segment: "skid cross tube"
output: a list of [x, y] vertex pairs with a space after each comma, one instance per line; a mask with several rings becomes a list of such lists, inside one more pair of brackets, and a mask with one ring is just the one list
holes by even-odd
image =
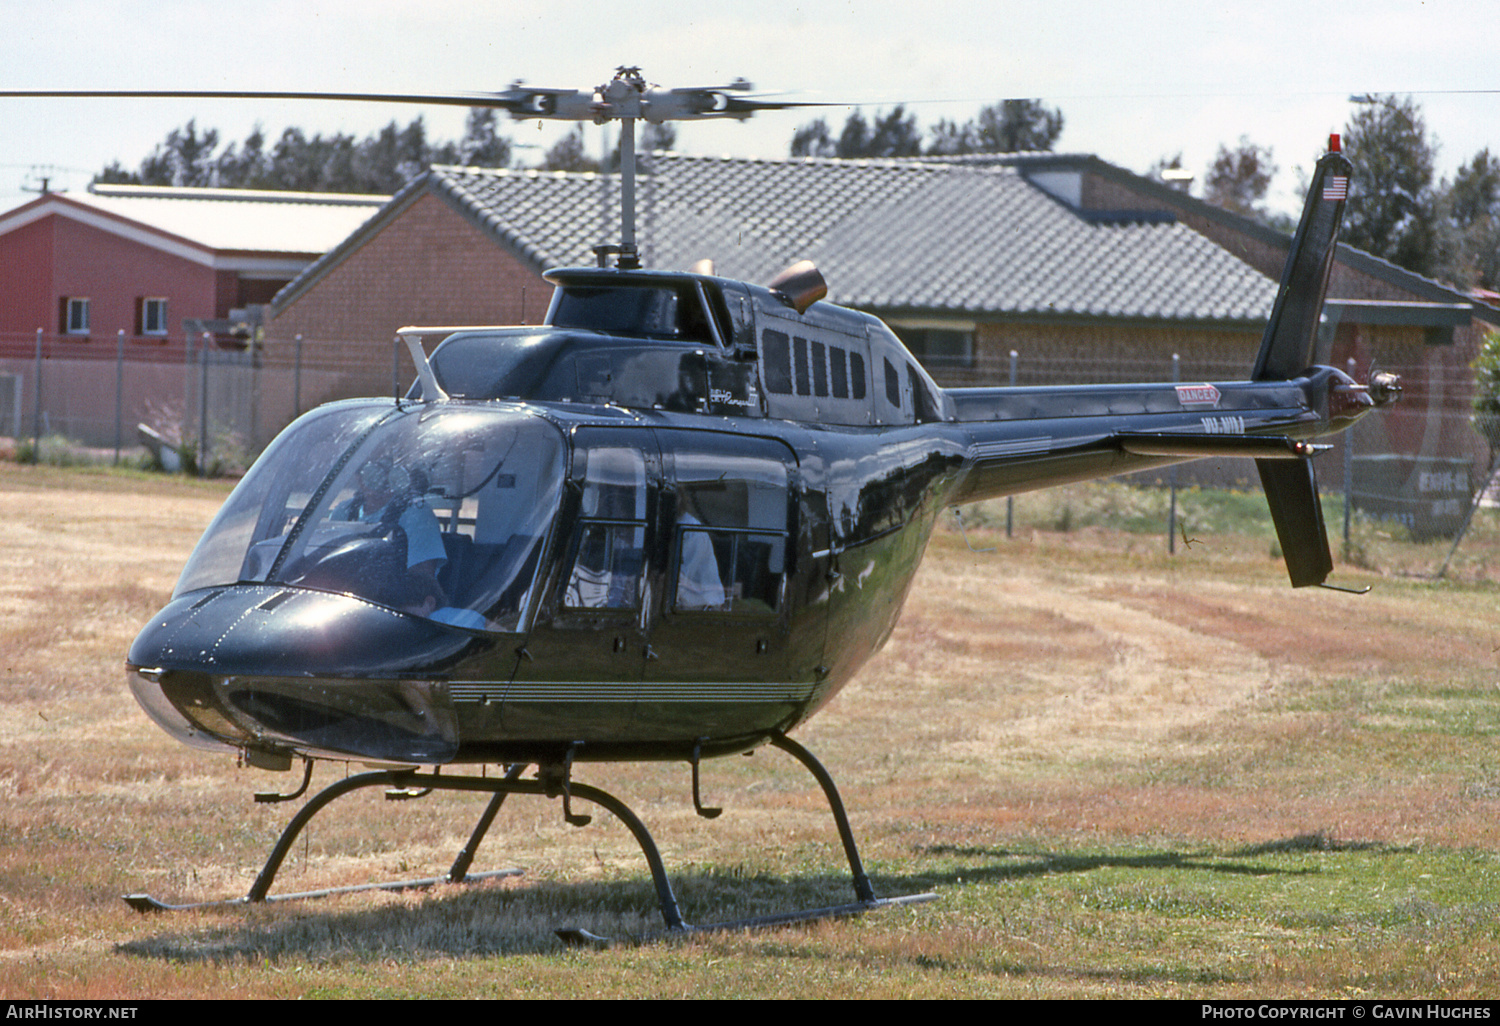
[[[265, 900], [278, 870], [304, 827], [315, 815], [335, 799], [353, 791], [372, 786], [411, 787], [420, 775], [411, 770], [369, 772], [345, 778], [329, 786], [309, 801], [286, 827], [245, 900], [252, 903]], [[421, 784], [432, 790], [486, 792], [494, 795], [450, 873], [450, 881], [459, 882], [466, 877], [467, 866], [505, 797], [511, 793], [553, 797], [555, 790], [550, 782], [518, 779], [525, 766], [513, 766], [505, 778], [492, 778], [421, 775]], [[628, 807], [608, 793], [585, 784], [571, 783], [569, 791], [572, 796], [593, 802], [611, 812], [630, 829], [646, 858], [655, 882], [664, 920], [671, 931], [685, 929], [659, 853], [647, 829]]]

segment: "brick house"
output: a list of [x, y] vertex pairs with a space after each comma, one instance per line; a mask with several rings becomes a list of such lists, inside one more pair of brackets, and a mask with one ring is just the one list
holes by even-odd
[[[654, 154], [639, 186], [638, 237], [645, 266], [686, 269], [706, 256], [723, 276], [763, 282], [797, 259], [814, 259], [829, 282], [831, 301], [870, 311], [888, 321], [942, 384], [996, 384], [1017, 383], [1241, 378], [1251, 367], [1291, 237], [1088, 155], [1018, 154], [963, 160], [755, 160]], [[411, 371], [389, 339], [404, 324], [514, 323], [540, 319], [551, 291], [540, 275], [547, 267], [592, 263], [591, 246], [618, 238], [615, 176], [435, 167], [277, 295], [268, 335], [274, 348], [301, 334], [337, 365], [350, 367], [335, 394], [388, 390]], [[1473, 460], [1477, 451], [1456, 388], [1485, 329], [1500, 322], [1496, 308], [1345, 246], [1338, 252], [1324, 359], [1365, 375], [1372, 361], [1407, 376], [1407, 401], [1357, 442], [1362, 450]], [[1324, 457], [1319, 474], [1341, 480], [1337, 458]], [[1249, 477], [1246, 468], [1230, 468], [1230, 479]]]
[[86, 193], [47, 193], [0, 216], [0, 333], [26, 335], [38, 329], [73, 340], [106, 339], [112, 344], [121, 329], [132, 342], [149, 343], [181, 337], [185, 320], [225, 320], [233, 311], [264, 305], [310, 263], [351, 232], [389, 198], [381, 196], [342, 196], [215, 189], [95, 185]]
[[[1331, 282], [1320, 361], [1351, 370], [1362, 381], [1372, 366], [1401, 374], [1404, 388], [1403, 400], [1377, 417], [1361, 421], [1352, 438], [1355, 501], [1364, 508], [1396, 517], [1419, 531], [1448, 531], [1456, 522], [1489, 457], [1469, 422], [1473, 375], [1469, 368], [1486, 333], [1500, 329], [1500, 308], [1489, 294], [1466, 294], [1344, 244], [1339, 245]], [[1030, 180], [1084, 209], [1161, 211], [1232, 253], [1269, 278], [1278, 278], [1290, 243], [1290, 236], [1093, 158], [1025, 154], [1010, 159]], [[1319, 477], [1333, 485], [1343, 484], [1342, 440], [1339, 453], [1319, 460]]]
[[[222, 343], [232, 345], [231, 321], [253, 321], [278, 290], [385, 203], [386, 196], [340, 196], [237, 190], [95, 185], [86, 193], [48, 193], [0, 215], [0, 434], [14, 434], [33, 405], [38, 331], [42, 336], [49, 428], [95, 444], [113, 432], [114, 412], [98, 424], [101, 396], [114, 396], [118, 342], [123, 334], [131, 367], [180, 364], [185, 357], [185, 336], [205, 330], [219, 332]], [[181, 374], [143, 372], [130, 375], [127, 401], [132, 425], [149, 399], [164, 392], [182, 395]]]
[[[325, 370], [325, 389], [318, 400], [391, 391], [393, 340], [396, 329], [413, 324], [508, 324], [540, 321], [550, 299], [551, 287], [541, 277], [545, 268], [587, 259], [587, 253], [562, 255], [539, 249], [454, 199], [449, 183], [456, 177], [436, 168], [397, 194], [378, 214], [309, 267], [277, 296], [266, 332], [266, 359], [272, 365], [294, 361], [298, 335], [309, 340], [304, 361]], [[546, 174], [507, 171], [485, 173], [501, 183], [520, 184], [518, 201], [567, 212], [599, 189], [592, 175]], [[403, 356], [399, 375], [409, 381], [411, 363]]]
[[[639, 238], [646, 267], [685, 268], [707, 256], [723, 276], [763, 282], [797, 259], [813, 258], [830, 282], [830, 300], [876, 312], [897, 328], [938, 377], [948, 383], [997, 380], [993, 355], [1016, 347], [1038, 322], [1088, 349], [1090, 328], [1117, 337], [1127, 325], [1147, 339], [1208, 331], [1253, 347], [1274, 296], [1275, 283], [1240, 259], [1169, 218], [1131, 212], [1111, 218], [1081, 217], [1013, 169], [910, 161], [741, 160], [656, 154], [640, 185]], [[541, 275], [548, 267], [593, 263], [591, 247], [618, 237], [617, 184], [614, 176], [436, 167], [393, 199], [390, 205], [276, 296], [268, 336], [273, 346], [302, 335], [339, 362], [366, 356], [365, 389], [388, 387], [389, 339], [402, 324], [512, 323], [539, 319], [551, 294]], [[1032, 352], [1053, 340], [1043, 329]], [[1096, 351], [1081, 366], [1092, 374]]]

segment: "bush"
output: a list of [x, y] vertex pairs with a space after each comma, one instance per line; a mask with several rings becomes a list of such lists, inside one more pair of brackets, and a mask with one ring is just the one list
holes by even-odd
[[97, 455], [62, 435], [50, 434], [36, 440], [28, 438], [20, 440], [16, 447], [16, 462], [24, 464], [41, 464], [60, 467], [93, 466], [101, 462]]
[[1500, 332], [1489, 332], [1482, 343], [1478, 354], [1471, 365], [1475, 375], [1476, 394], [1472, 402], [1474, 411], [1472, 423], [1476, 431], [1486, 440], [1492, 451], [1500, 448]]

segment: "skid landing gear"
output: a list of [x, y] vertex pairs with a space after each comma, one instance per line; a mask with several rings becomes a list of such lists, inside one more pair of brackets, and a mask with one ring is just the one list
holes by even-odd
[[[444, 883], [466, 883], [521, 874], [517, 868], [470, 875], [468, 867], [508, 794], [563, 797], [565, 815], [573, 825], [586, 825], [590, 818], [572, 813], [571, 799], [587, 800], [613, 814], [631, 831], [648, 863], [668, 936], [766, 927], [857, 914], [877, 908], [933, 901], [937, 895], [928, 893], [878, 899], [860, 859], [846, 813], [831, 776], [818, 760], [799, 744], [782, 735], [773, 735], [769, 743], [800, 761], [818, 781], [828, 801], [850, 865], [855, 901], [848, 904], [703, 925], [689, 925], [682, 917], [657, 846], [644, 824], [624, 803], [604, 790], [571, 780], [571, 761], [540, 766], [537, 780], [519, 778], [527, 764], [511, 765], [503, 778], [489, 778], [425, 774], [412, 770], [374, 771], [347, 777], [324, 789], [307, 802], [286, 827], [248, 894], [242, 898], [186, 904], [170, 904], [144, 894], [126, 895], [124, 899], [137, 912], [166, 911], [300, 899], [373, 890], [395, 891], [429, 887]], [[332, 801], [355, 790], [385, 786], [389, 797], [410, 797], [415, 789], [490, 793], [491, 799], [446, 877], [275, 895], [268, 894], [277, 872], [305, 825]], [[610, 941], [579, 929], [563, 929], [557, 933], [566, 942], [604, 946]]]

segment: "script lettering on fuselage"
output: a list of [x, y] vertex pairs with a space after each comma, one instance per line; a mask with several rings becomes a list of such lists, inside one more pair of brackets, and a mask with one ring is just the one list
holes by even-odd
[[728, 390], [713, 388], [710, 392], [710, 401], [717, 404], [733, 405], [751, 409], [755, 408], [756, 404], [751, 398], [736, 398]]

